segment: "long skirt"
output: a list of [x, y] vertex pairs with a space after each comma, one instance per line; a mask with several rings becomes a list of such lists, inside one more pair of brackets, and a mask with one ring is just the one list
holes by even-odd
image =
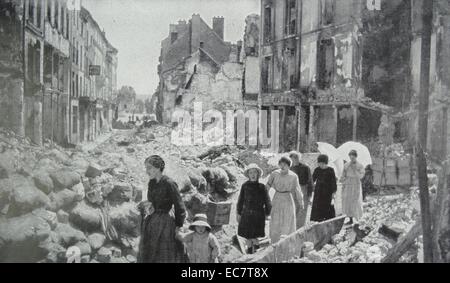
[[343, 186], [342, 191], [342, 213], [347, 216], [355, 218], [357, 220], [361, 218], [363, 214], [363, 209], [362, 192], [361, 183], [358, 179], [352, 180], [347, 180]]
[[332, 203], [332, 193], [328, 185], [322, 186], [324, 185], [317, 185], [314, 194], [312, 207], [311, 212], [311, 221], [322, 222], [335, 217], [335, 209]]
[[282, 235], [289, 235], [296, 231], [296, 213], [295, 204], [291, 192], [282, 193], [276, 192], [274, 196], [272, 201], [272, 205], [270, 227], [270, 234], [271, 242], [275, 243], [279, 241]]
[[266, 236], [265, 235], [265, 213], [264, 209], [259, 210], [261, 211], [246, 209], [244, 208], [243, 213], [242, 211], [241, 219], [238, 226], [238, 235], [247, 239], [254, 239]]
[[146, 217], [142, 229], [140, 246], [139, 249], [138, 262], [145, 263], [179, 263], [188, 261], [185, 249], [183, 243], [176, 239], [175, 230], [176, 227], [174, 217], [168, 213], [156, 212], [151, 215]]

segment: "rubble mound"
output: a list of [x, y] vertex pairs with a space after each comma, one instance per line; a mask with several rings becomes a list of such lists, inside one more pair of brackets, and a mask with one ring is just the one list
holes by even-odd
[[[417, 205], [418, 197], [417, 192], [413, 191], [408, 194], [389, 195], [377, 197], [370, 197], [365, 205], [363, 217], [357, 225], [349, 226], [343, 228], [340, 233], [333, 236], [331, 243], [325, 245], [322, 249], [317, 251], [308, 247], [308, 243], [304, 243], [303, 254], [288, 261], [298, 263], [313, 263], [317, 262], [326, 263], [378, 263], [386, 256], [388, 251], [395, 243], [400, 235], [405, 235], [415, 223], [418, 214]], [[400, 262], [417, 262], [417, 245], [411, 251], [403, 256]], [[383, 232], [385, 229], [394, 230], [398, 233], [395, 238], [389, 235]]]

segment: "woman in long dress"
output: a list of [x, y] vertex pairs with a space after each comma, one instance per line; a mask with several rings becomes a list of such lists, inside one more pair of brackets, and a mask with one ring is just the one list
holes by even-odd
[[313, 178], [313, 183], [315, 183], [314, 192], [314, 196], [312, 208], [311, 213], [311, 221], [320, 222], [330, 219], [335, 217], [335, 210], [332, 204], [333, 197], [337, 190], [336, 178], [335, 174], [334, 169], [328, 166], [328, 155], [320, 155], [318, 158], [318, 163], [319, 167], [314, 170], [312, 178]]
[[170, 263], [185, 262], [187, 259], [183, 243], [175, 237], [179, 232], [180, 227], [182, 227], [186, 216], [186, 210], [180, 195], [177, 184], [170, 178], [162, 174], [165, 166], [164, 160], [159, 155], [153, 155], [145, 160], [145, 164], [150, 180], [148, 186], [148, 191], [147, 198], [153, 207], [152, 213], [145, 217], [142, 229], [141, 240], [138, 258], [138, 262], [149, 263]]
[[357, 152], [353, 150], [349, 152], [350, 162], [346, 163], [344, 167], [343, 173], [340, 181], [343, 185], [342, 188], [342, 210], [343, 214], [350, 218], [349, 224], [353, 224], [353, 218], [358, 220], [362, 217], [363, 211], [362, 191], [361, 180], [365, 173], [364, 166], [357, 161]]
[[286, 157], [282, 157], [279, 162], [280, 169], [273, 172], [270, 176], [267, 183], [267, 189], [273, 188], [275, 192], [272, 202], [272, 207], [270, 225], [270, 238], [272, 243], [275, 243], [279, 241], [282, 235], [288, 235], [296, 231], [296, 217], [303, 208], [303, 199], [297, 175], [290, 170], [291, 160]]
[[245, 170], [244, 174], [249, 180], [242, 185], [237, 205], [238, 235], [247, 239], [247, 245], [249, 248], [249, 253], [253, 253], [258, 248], [257, 243], [257, 238], [265, 237], [265, 221], [269, 216], [272, 208], [270, 197], [266, 188], [263, 184], [259, 182], [259, 178], [262, 176], [263, 172], [256, 164], [250, 164]]

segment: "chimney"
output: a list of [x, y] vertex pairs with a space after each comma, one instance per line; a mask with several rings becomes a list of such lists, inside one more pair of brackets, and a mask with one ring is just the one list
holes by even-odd
[[216, 34], [223, 40], [224, 38], [224, 18], [222, 17], [213, 17], [213, 29]]

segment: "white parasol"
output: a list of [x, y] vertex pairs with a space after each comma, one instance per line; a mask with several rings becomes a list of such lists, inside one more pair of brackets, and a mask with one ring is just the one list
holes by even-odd
[[357, 142], [349, 141], [351, 142], [347, 142], [340, 146], [337, 150], [340, 157], [344, 160], [348, 162], [350, 161], [350, 159], [348, 155], [351, 150], [356, 150], [358, 155], [358, 162], [359, 162], [365, 167], [372, 164], [373, 163], [369, 149], [364, 145], [358, 142]]
[[341, 155], [339, 153], [338, 149], [337, 149], [331, 144], [323, 142], [317, 142], [319, 152], [328, 156], [329, 160], [329, 166], [333, 168], [338, 179], [339, 179], [342, 174], [344, 166], [344, 162]]
[[340, 158], [340, 156], [338, 150], [331, 144], [324, 142], [317, 142], [319, 152], [328, 156], [330, 162], [332, 162]]

